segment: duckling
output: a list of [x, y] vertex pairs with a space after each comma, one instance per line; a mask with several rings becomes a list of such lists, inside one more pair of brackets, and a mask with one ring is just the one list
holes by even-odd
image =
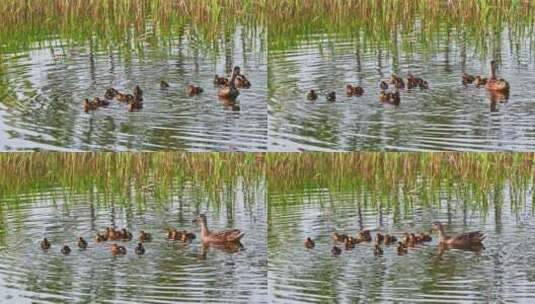
[[376, 235], [376, 242], [380, 244], [381, 243], [383, 242], [384, 238], [384, 236], [379, 232], [377, 232]]
[[98, 98], [100, 97], [95, 97], [92, 102], [94, 104], [99, 107], [105, 106], [103, 107], [105, 107], [109, 105], [109, 101], [104, 99]]
[[340, 255], [342, 251], [339, 247], [335, 246], [333, 246], [331, 250], [331, 253], [335, 256], [336, 256]]
[[428, 242], [432, 241], [432, 237], [428, 234], [424, 233], [420, 233], [417, 237], [418, 238], [422, 241], [420, 242]]
[[186, 93], [190, 96], [192, 96], [200, 94], [203, 92], [203, 89], [200, 87], [192, 85], [188, 85], [186, 89]]
[[475, 76], [467, 74], [468, 73], [463, 73], [462, 80], [462, 84], [465, 85], [473, 83], [475, 79]]
[[235, 78], [235, 86], [241, 88], [250, 88], [251, 84], [250, 82], [244, 75], [240, 74]]
[[63, 247], [61, 249], [61, 253], [65, 255], [66, 255], [70, 254], [71, 250], [69, 246], [67, 245], [63, 245]]
[[47, 240], [49, 239], [45, 238], [40, 242], [40, 246], [43, 250], [47, 250], [51, 247], [51, 243]]
[[381, 81], [379, 85], [379, 87], [382, 91], [386, 91], [387, 90], [389, 86], [388, 86], [387, 82], [383, 81]]
[[125, 247], [124, 246], [120, 246], [115, 243], [111, 245], [111, 251], [112, 255], [125, 255], [127, 252]]
[[406, 236], [406, 243], [407, 247], [415, 247], [416, 245], [416, 237], [413, 232], [407, 235], [409, 236]]
[[387, 234], [384, 237], [384, 243], [385, 245], [389, 245], [395, 243], [397, 240], [398, 239], [394, 236]]
[[418, 81], [416, 77], [410, 73], [407, 76], [407, 88], [410, 89], [414, 88], [418, 86]]
[[397, 250], [397, 254], [401, 256], [406, 254], [408, 253], [408, 249], [406, 247], [402, 242], [398, 242]]
[[478, 75], [477, 77], [476, 75], [474, 82], [473, 80], [474, 85], [478, 87], [484, 85], [486, 85], [488, 81], [488, 79], [486, 78], [484, 78]]
[[128, 102], [127, 109], [130, 113], [131, 112], [139, 110], [143, 108], [143, 103], [141, 101], [137, 100], [133, 100]]
[[170, 87], [169, 83], [164, 80], [161, 80], [160, 83], [160, 87], [161, 89], [165, 89]]
[[196, 238], [196, 235], [194, 233], [190, 232], [188, 232], [184, 231], [182, 234], [181, 241], [185, 243], [191, 241]]
[[304, 243], [304, 244], [306, 248], [311, 249], [315, 247], [315, 242], [309, 237], [307, 237]]
[[356, 240], [352, 237], [348, 236], [345, 241], [344, 243], [345, 245], [346, 250], [349, 250], [354, 248], [355, 246]]
[[79, 237], [77, 244], [80, 249], [85, 250], [87, 248], [88, 244], [86, 240], [82, 237]]
[[316, 90], [310, 90], [307, 95], [307, 99], [311, 101], [317, 100], [318, 96], [315, 91]]
[[147, 233], [142, 230], [141, 229], [139, 236], [139, 241], [142, 242], [148, 242], [152, 240], [152, 237], [150, 233]]
[[97, 232], [96, 236], [95, 237], [95, 241], [98, 242], [103, 242], [108, 240], [108, 239], [107, 235], [103, 235]]
[[139, 85], [136, 85], [135, 89], [134, 87], [133, 95], [135, 98], [135, 100], [142, 101], [143, 99], [143, 91], [140, 87]]
[[398, 89], [403, 89], [405, 88], [405, 84], [402, 78], [396, 75], [397, 74], [392, 74], [390, 80], [391, 84], [395, 84], [393, 85]]
[[327, 100], [331, 102], [334, 102], [336, 99], [336, 93], [333, 91], [327, 94]]
[[383, 90], [382, 89], [379, 95], [379, 98], [380, 102], [389, 102], [390, 100], [390, 94], [392, 93], [388, 93]]
[[110, 87], [111, 88], [106, 89], [104, 96], [106, 99], [110, 100], [116, 97], [118, 93], [119, 92], [115, 89]]
[[429, 87], [429, 85], [427, 81], [420, 78], [419, 82], [418, 83], [419, 86], [421, 90], [428, 89]]
[[390, 103], [397, 106], [400, 104], [400, 93], [397, 91], [393, 93], [391, 93], [390, 99]]
[[337, 241], [338, 242], [345, 242], [346, 238], [347, 240], [347, 235], [345, 234], [340, 234], [336, 232], [333, 232], [332, 236], [333, 240]]
[[352, 86], [351, 84], [347, 84], [346, 87], [346, 92], [348, 96], [359, 96], [363, 95], [364, 91], [364, 90], [362, 87], [358, 86]]
[[131, 240], [133, 237], [132, 233], [130, 232], [125, 228], [124, 227], [121, 231], [121, 238], [124, 240]]
[[167, 238], [171, 240], [177, 240], [179, 239], [178, 235], [178, 231], [175, 229], [171, 229], [169, 230], [168, 231]]
[[356, 239], [360, 241], [364, 241], [368, 242], [372, 241], [372, 238], [369, 230], [361, 230], [357, 235]]
[[126, 94], [124, 93], [118, 92], [116, 96], [117, 101], [125, 103], [135, 100], [134, 96], [130, 94]]
[[228, 85], [228, 79], [224, 77], [220, 76], [216, 74], [214, 77], [214, 79], [213, 83], [216, 85]]
[[379, 256], [383, 255], [383, 250], [380, 246], [379, 243], [375, 243], [374, 248], [374, 254], [375, 256]]
[[138, 243], [137, 247], [135, 249], [135, 253], [138, 255], [143, 255], [145, 253], [145, 249], [142, 243]]
[[86, 113], [97, 109], [97, 105], [94, 103], [90, 101], [87, 98], [83, 100], [83, 108]]
[[107, 240], [117, 240], [121, 239], [121, 235], [119, 231], [117, 231], [111, 227], [107, 227], [106, 230], [106, 236]]

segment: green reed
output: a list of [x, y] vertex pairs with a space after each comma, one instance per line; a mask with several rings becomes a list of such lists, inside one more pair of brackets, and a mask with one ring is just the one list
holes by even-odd
[[246, 192], [253, 191], [263, 179], [263, 155], [250, 153], [162, 153], [5, 153], [0, 155], [0, 199], [14, 201], [23, 196], [31, 196], [61, 189], [65, 195], [74, 194], [102, 195], [112, 198], [120, 197], [123, 202], [142, 201], [149, 195], [157, 199], [164, 200], [188, 188], [215, 203], [227, 202], [239, 185]]

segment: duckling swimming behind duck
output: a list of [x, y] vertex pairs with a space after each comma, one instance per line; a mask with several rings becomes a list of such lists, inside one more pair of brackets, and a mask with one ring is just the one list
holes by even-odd
[[82, 237], [79, 237], [77, 244], [80, 249], [85, 250], [87, 248], [88, 244], [86, 240]]
[[191, 241], [196, 238], [196, 235], [194, 233], [190, 232], [184, 231], [181, 236], [181, 241], [184, 243]]
[[118, 92], [116, 96], [117, 101], [125, 103], [135, 100], [135, 99], [133, 95], [124, 93]]
[[95, 237], [95, 241], [98, 242], [103, 242], [108, 240], [108, 239], [107, 235], [103, 235], [97, 232], [96, 236]]
[[404, 255], [408, 253], [408, 249], [406, 247], [402, 242], [398, 242], [397, 250], [397, 254], [401, 256], [402, 255]]
[[356, 243], [358, 242], [357, 240], [350, 236], [348, 236], [345, 240], [345, 242], [344, 242], [346, 250], [349, 250], [354, 248]]
[[165, 89], [170, 87], [169, 83], [164, 80], [161, 80], [160, 83], [160, 87], [161, 89]]
[[111, 251], [112, 255], [125, 255], [127, 252], [125, 247], [123, 246], [119, 246], [118, 244], [114, 243], [111, 247]]
[[124, 240], [131, 240], [133, 237], [132, 233], [130, 232], [125, 228], [124, 227], [121, 231], [121, 238]]
[[88, 113], [89, 112], [97, 109], [98, 107], [95, 103], [86, 98], [86, 99], [83, 100], [83, 106], [84, 112]]
[[214, 77], [214, 79], [213, 83], [216, 85], [228, 85], [228, 79], [224, 77], [220, 76], [216, 74]]
[[115, 98], [118, 93], [119, 92], [115, 89], [110, 87], [111, 88], [106, 89], [106, 91], [104, 95], [105, 98], [110, 100], [114, 98]]
[[376, 235], [376, 242], [380, 244], [381, 243], [383, 242], [384, 238], [384, 236], [379, 232], [377, 232]]
[[384, 237], [384, 243], [385, 245], [389, 245], [395, 243], [397, 240], [398, 239], [394, 236], [387, 234]]
[[186, 93], [190, 96], [192, 96], [200, 94], [203, 92], [203, 89], [200, 87], [192, 85], [188, 85], [186, 88]]
[[329, 102], [333, 102], [336, 101], [336, 94], [333, 90], [331, 93], [330, 91], [327, 95], [327, 99]]
[[363, 230], [359, 232], [356, 237], [357, 240], [362, 242], [363, 241], [368, 242], [372, 241], [372, 238], [369, 230]]
[[307, 95], [307, 99], [311, 101], [317, 100], [318, 96], [315, 91], [316, 90], [310, 90]]
[[307, 237], [304, 243], [304, 244], [306, 248], [311, 249], [315, 247], [315, 242], [309, 237]]
[[142, 230], [141, 229], [139, 236], [139, 241], [142, 242], [148, 242], [152, 240], [152, 238], [151, 234], [147, 233]]
[[145, 253], [145, 249], [142, 243], [138, 243], [137, 247], [135, 249], [135, 253], [138, 255], [143, 255]]
[[347, 84], [346, 87], [346, 92], [348, 96], [362, 96], [364, 92], [364, 89], [360, 86], [354, 86], [350, 84]]
[[69, 246], [67, 245], [63, 245], [63, 247], [61, 249], [61, 253], [65, 255], [66, 255], [70, 254], [71, 250]]
[[51, 247], [51, 243], [47, 240], [49, 239], [45, 238], [40, 242], [40, 246], [43, 250], [47, 250]]
[[474, 82], [473, 80], [474, 85], [478, 87], [484, 85], [486, 85], [488, 80], [487, 78], [482, 77], [478, 75], [477, 77], [476, 75]]
[[374, 255], [377, 256], [383, 255], [383, 250], [378, 243], [375, 243], [374, 248]]
[[475, 79], [475, 76], [467, 74], [468, 73], [463, 73], [462, 80], [462, 84], [465, 85], [473, 83]]
[[331, 253], [336, 256], [340, 255], [342, 251], [339, 247], [335, 246], [333, 246], [331, 250]]
[[333, 232], [332, 236], [333, 240], [337, 241], [338, 242], [345, 242], [346, 238], [347, 240], [347, 235], [345, 234], [340, 234], [336, 232]]

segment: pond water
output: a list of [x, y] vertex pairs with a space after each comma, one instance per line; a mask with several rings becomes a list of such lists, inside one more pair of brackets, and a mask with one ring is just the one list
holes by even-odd
[[[54, 36], [45, 38], [31, 47], [0, 55], [3, 62], [0, 68], [0, 150], [25, 150], [34, 149], [57, 150], [178, 150], [202, 151], [206, 150], [243, 151], [265, 150], [267, 146], [267, 56], [263, 44], [264, 36], [262, 27], [246, 30], [237, 24], [234, 32], [224, 39], [215, 39], [213, 43], [194, 39], [194, 34], [159, 37], [164, 43], [143, 42], [127, 49], [116, 47], [113, 43], [109, 48], [96, 47], [90, 43], [78, 45], [59, 39]], [[131, 92], [137, 84], [144, 90], [144, 108], [136, 112], [128, 112], [125, 105], [115, 101], [108, 107], [86, 114], [81, 107], [83, 98], [102, 97], [106, 88], [112, 86], [121, 91]], [[239, 97], [233, 102], [217, 99], [217, 88], [213, 83], [214, 74], [228, 75], [234, 65], [240, 66], [242, 73], [248, 77], [252, 84], [251, 89], [242, 89]], [[189, 83], [203, 87], [204, 91], [201, 95], [189, 97], [184, 90]], [[166, 80], [171, 86], [165, 90], [160, 89], [160, 80]], [[185, 28], [182, 33], [195, 32], [190, 28]], [[149, 37], [154, 40], [153, 34], [149, 33]]]
[[[263, 184], [244, 190], [240, 185], [218, 205], [210, 202], [205, 193], [198, 191], [188, 191], [192, 185], [186, 185], [183, 191], [162, 202], [148, 195], [143, 203], [125, 203], [120, 199], [105, 200], [98, 195], [86, 195], [53, 191], [20, 195], [18, 201], [8, 201], [0, 206], [0, 302], [34, 303], [110, 302], [119, 303], [128, 302], [134, 299], [137, 303], [215, 302], [267, 303], [267, 273], [265, 192]], [[199, 240], [200, 228], [191, 221], [197, 213], [206, 213], [209, 227], [216, 229], [235, 227], [246, 233], [242, 240], [243, 249], [232, 252], [213, 247], [203, 248]], [[133, 251], [138, 241], [118, 242], [127, 247], [127, 255], [114, 257], [110, 253], [111, 242], [97, 243], [92, 239], [95, 233], [111, 225], [118, 228], [127, 227], [136, 237], [140, 229], [152, 233], [153, 241], [145, 243], [146, 253], [142, 256], [135, 255]], [[171, 227], [190, 230], [197, 234], [197, 238], [188, 244], [166, 240], [166, 230]], [[79, 251], [74, 240], [79, 236], [85, 237], [89, 244], [87, 250]], [[39, 246], [39, 240], [46, 236], [52, 243], [52, 248], [44, 253]], [[72, 250], [71, 255], [63, 256], [60, 252], [61, 244], [68, 242]]]
[[[284, 195], [271, 193], [269, 200], [268, 255], [268, 278], [271, 298], [275, 303], [302, 302], [325, 303], [381, 302], [470, 303], [474, 302], [493, 303], [531, 303], [535, 295], [535, 247], [534, 242], [535, 224], [532, 203], [511, 203], [509, 190], [505, 187], [502, 199], [498, 199], [485, 208], [477, 206], [478, 202], [462, 202], [453, 195], [440, 194], [440, 204], [430, 204], [415, 198], [413, 205], [398, 205], [393, 198], [391, 205], [399, 207], [372, 207], [370, 194], [334, 193], [324, 189], [309, 189], [304, 193], [288, 192]], [[395, 245], [383, 246], [384, 256], [374, 257], [372, 243], [359, 243], [352, 251], [345, 250], [338, 256], [333, 256], [330, 251], [335, 242], [330, 238], [333, 231], [348, 233], [354, 236], [360, 229], [372, 229], [372, 236], [378, 230], [400, 236], [405, 232], [429, 231], [433, 221], [440, 221], [446, 225], [446, 232], [452, 234], [469, 231], [480, 230], [488, 236], [483, 242], [485, 249], [478, 252], [458, 250], [449, 250], [440, 254], [435, 233], [432, 241], [408, 250], [408, 255], [398, 256]], [[303, 242], [307, 236], [313, 238], [316, 244], [314, 249], [305, 249]]]
[[[519, 43], [505, 32], [501, 38], [485, 56], [480, 54], [482, 46], [475, 47], [449, 41], [444, 28], [436, 28], [436, 36], [445, 38], [433, 44], [432, 49], [422, 49], [416, 41], [429, 38], [417, 34], [386, 43], [389, 47], [366, 40], [360, 44], [346, 34], [339, 34], [317, 32], [297, 37], [295, 46], [269, 50], [269, 150], [281, 151], [318, 150], [326, 151], [343, 150], [466, 150], [533, 150], [535, 146], [535, 130], [532, 122], [535, 111], [534, 91], [531, 84], [535, 78], [535, 64], [533, 60], [531, 40], [527, 39]], [[392, 73], [396, 73], [405, 79], [408, 73], [425, 78], [431, 86], [428, 90], [401, 90], [401, 105], [380, 104], [378, 82], [389, 78]], [[462, 71], [472, 74], [487, 76], [490, 70], [490, 61], [493, 57], [499, 61], [498, 76], [507, 79], [512, 87], [508, 100], [493, 99], [486, 89], [461, 85]], [[345, 85], [349, 83], [362, 85], [365, 91], [363, 97], [346, 97]], [[314, 102], [307, 101], [306, 94], [311, 88], [321, 92], [318, 100]], [[336, 91], [336, 103], [326, 102], [325, 93]], [[406, 50], [401, 46], [402, 42], [407, 44], [411, 50]]]

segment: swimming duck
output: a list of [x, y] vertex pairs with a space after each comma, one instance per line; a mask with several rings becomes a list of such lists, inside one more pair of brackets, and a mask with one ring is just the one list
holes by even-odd
[[115, 98], [118, 93], [119, 92], [115, 89], [110, 87], [111, 88], [107, 88], [105, 93], [104, 96], [105, 98], [110, 100], [114, 98]]
[[147, 233], [142, 230], [141, 229], [139, 236], [139, 241], [142, 242], [148, 242], [152, 240], [152, 238], [151, 234]]
[[200, 94], [203, 92], [203, 89], [200, 87], [193, 85], [192, 86], [191, 84], [186, 87], [186, 93], [190, 96], [192, 96]]
[[79, 237], [77, 244], [79, 248], [83, 250], [87, 248], [88, 244], [86, 240], [82, 237]]
[[347, 84], [346, 87], [346, 92], [348, 96], [359, 96], [363, 95], [364, 91], [364, 89], [360, 86], [354, 86], [350, 84]]
[[168, 230], [167, 238], [171, 240], [176, 240], [180, 239], [179, 232], [175, 229], [172, 229]]
[[379, 87], [382, 91], [386, 91], [387, 90], [389, 86], [388, 86], [387, 82], [383, 81], [381, 81], [379, 85]]
[[118, 240], [122, 238], [121, 232], [119, 231], [117, 231], [111, 227], [107, 227], [106, 229], [107, 235], [107, 239], [110, 240]]
[[135, 99], [128, 102], [127, 109], [130, 112], [136, 111], [142, 109], [143, 107], [143, 103], [139, 100]]
[[418, 86], [418, 81], [416, 77], [410, 73], [407, 76], [407, 88], [410, 89], [414, 88]]
[[40, 246], [43, 250], [47, 250], [51, 247], [51, 243], [47, 240], [49, 239], [45, 238], [40, 242]]
[[135, 99], [135, 100], [140, 101], [144, 100], [143, 99], [143, 91], [140, 87], [139, 85], [136, 85], [135, 89], [134, 87], [133, 95]]
[[416, 238], [414, 234], [412, 233], [405, 233], [404, 239], [404, 245], [407, 247], [415, 247], [416, 243]]
[[429, 87], [429, 85], [427, 81], [420, 78], [418, 82], [419, 87], [423, 90], [424, 89], [428, 89]]
[[108, 239], [107, 235], [103, 235], [97, 232], [96, 236], [95, 237], [95, 241], [98, 242], [103, 242], [108, 240]]
[[443, 224], [439, 222], [433, 222], [433, 228], [437, 229], [438, 233], [439, 243], [441, 244], [459, 246], [481, 245], [482, 241], [487, 237], [479, 231], [470, 232], [466, 233], [462, 233], [454, 236], [450, 236], [446, 235], [444, 231]]
[[372, 241], [372, 238], [369, 230], [362, 230], [357, 234], [356, 239], [359, 241], [364, 241], [368, 242]]
[[376, 235], [376, 242], [380, 244], [381, 243], [383, 242], [384, 238], [384, 236], [379, 232], [377, 232]]
[[477, 77], [476, 75], [474, 82], [473, 80], [474, 85], [478, 87], [482, 85], [486, 85], [488, 81], [488, 79], [486, 78], [484, 78], [478, 75]]
[[379, 98], [381, 102], [386, 103], [392, 104], [398, 106], [400, 103], [400, 96], [399, 92], [388, 92], [381, 91]]
[[336, 99], [336, 94], [333, 90], [331, 93], [330, 91], [327, 95], [327, 100], [331, 102], [334, 102]]
[[90, 101], [87, 98], [83, 100], [83, 108], [86, 113], [97, 109], [97, 105], [94, 103]]
[[315, 247], [315, 242], [309, 237], [307, 237], [304, 243], [304, 244], [306, 248], [311, 249]]
[[160, 83], [160, 87], [161, 89], [165, 89], [170, 87], [169, 83], [164, 80], [161, 80]]
[[383, 250], [380, 246], [379, 243], [375, 243], [374, 248], [374, 255], [377, 256], [383, 255]]
[[130, 232], [125, 228], [123, 228], [120, 233], [122, 239], [125, 240], [131, 240], [133, 237], [132, 233]]
[[180, 236], [180, 240], [185, 243], [191, 241], [196, 238], [196, 235], [194, 233], [185, 231], [182, 231], [182, 232]]
[[416, 235], [416, 239], [418, 243], [428, 242], [432, 241], [432, 237], [429, 235], [424, 233], [420, 233]]
[[402, 78], [396, 75], [397, 74], [392, 74], [390, 80], [391, 84], [392, 84], [398, 89], [403, 89], [405, 88], [405, 84]]
[[66, 255], [70, 254], [71, 250], [69, 246], [67, 245], [63, 245], [63, 247], [61, 249], [61, 253], [65, 255]]
[[345, 234], [340, 234], [336, 232], [333, 232], [332, 236], [333, 240], [337, 241], [338, 242], [345, 242], [346, 238], [347, 240], [347, 235]]
[[384, 237], [384, 244], [386, 245], [390, 245], [396, 242], [397, 240], [398, 239], [394, 236], [387, 234]]
[[137, 247], [135, 249], [135, 253], [139, 255], [143, 255], [145, 253], [145, 249], [142, 243], [138, 243]]
[[111, 245], [111, 251], [112, 255], [125, 255], [127, 252], [125, 247], [123, 246], [119, 246], [119, 245], [115, 243]]
[[94, 104], [98, 107], [100, 107], [104, 106], [104, 107], [109, 105], [109, 101], [104, 99], [98, 98], [100, 97], [95, 97], [92, 102]]
[[222, 98], [229, 99], [234, 99], [240, 94], [239, 90], [236, 89], [235, 82], [236, 78], [240, 73], [240, 69], [237, 65], [233, 70], [231, 77], [231, 78], [228, 83], [220, 87], [218, 92], [218, 96]]
[[201, 225], [201, 239], [203, 243], [207, 243], [222, 244], [229, 242], [239, 242], [244, 235], [245, 234], [238, 229], [230, 229], [218, 231], [213, 232], [209, 230], [206, 217], [204, 214], [199, 214], [194, 221], [194, 222]]
[[496, 74], [496, 63], [493, 59], [491, 62], [491, 74], [486, 84], [486, 88], [491, 91], [500, 92], [508, 92], [510, 88], [509, 84], [506, 80], [502, 79], [497, 79]]
[[125, 103], [135, 100], [134, 96], [133, 95], [119, 92], [118, 91], [116, 97], [117, 101]]
[[236, 77], [235, 82], [235, 86], [239, 88], [249, 88], [251, 87], [251, 83], [250, 82], [244, 75], [240, 74]]
[[220, 76], [216, 74], [214, 77], [214, 79], [213, 83], [216, 85], [228, 85], [228, 79], [224, 77]]
[[316, 90], [310, 90], [307, 95], [307, 99], [313, 101], [317, 99], [318, 97], [318, 96], [315, 91]]
[[344, 242], [346, 250], [349, 250], [354, 248], [356, 243], [356, 240], [353, 238], [349, 236], [345, 239], [345, 242]]
[[408, 249], [407, 248], [402, 242], [398, 242], [397, 250], [397, 254], [401, 256], [402, 255], [404, 255], [408, 253]]
[[467, 74], [468, 73], [463, 73], [462, 80], [462, 84], [465, 85], [473, 83], [475, 79], [475, 76]]
[[342, 251], [339, 247], [335, 246], [333, 246], [331, 250], [331, 253], [336, 256], [340, 255]]

